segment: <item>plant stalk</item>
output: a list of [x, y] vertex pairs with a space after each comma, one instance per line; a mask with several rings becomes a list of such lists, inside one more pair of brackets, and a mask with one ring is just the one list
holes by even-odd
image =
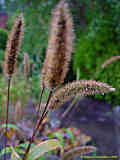
[[36, 114], [36, 120], [35, 124], [37, 124], [39, 118], [39, 114], [42, 100], [42, 97], [45, 89], [45, 85], [43, 83], [42, 87], [42, 91], [41, 91], [39, 104]]
[[10, 92], [10, 88], [11, 80], [11, 76], [9, 76], [8, 79], [8, 85], [7, 98], [7, 104], [6, 117], [6, 122], [5, 135], [6, 139], [5, 140], [5, 160], [6, 160], [6, 150], [7, 140], [7, 136], [8, 124], [8, 120], [9, 116], [8, 118], [9, 114], [9, 106]]
[[26, 151], [22, 160], [27, 160], [27, 157], [31, 147], [31, 145], [36, 134], [39, 128], [42, 123], [43, 120], [46, 116], [48, 112], [47, 111], [48, 105], [53, 92], [53, 90], [51, 90], [49, 94], [49, 96], [45, 107], [41, 117], [38, 123], [37, 125], [36, 123], [36, 126], [34, 130], [33, 134], [31, 138], [28, 146]]

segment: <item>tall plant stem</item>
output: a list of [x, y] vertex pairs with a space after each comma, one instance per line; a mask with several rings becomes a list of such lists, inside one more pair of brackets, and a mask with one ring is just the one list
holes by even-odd
[[45, 89], [45, 85], [43, 83], [42, 87], [42, 91], [41, 91], [39, 104], [36, 114], [36, 118], [35, 125], [37, 124], [39, 118], [39, 114], [42, 100], [42, 97]]
[[23, 158], [23, 160], [27, 160], [27, 157], [31, 147], [31, 145], [36, 134], [39, 128], [42, 123], [42, 122], [47, 114], [48, 113], [47, 110], [49, 102], [53, 92], [53, 90], [51, 90], [49, 94], [48, 99], [43, 112], [39, 121], [36, 125], [36, 126], [33, 132], [32, 138], [31, 138], [28, 146]]
[[9, 116], [8, 118], [9, 114], [9, 105], [10, 91], [11, 77], [10, 75], [8, 78], [8, 85], [7, 98], [7, 104], [6, 117], [6, 123], [5, 136], [6, 136], [5, 143], [5, 160], [6, 160], [6, 151], [7, 137], [8, 124], [8, 120]]

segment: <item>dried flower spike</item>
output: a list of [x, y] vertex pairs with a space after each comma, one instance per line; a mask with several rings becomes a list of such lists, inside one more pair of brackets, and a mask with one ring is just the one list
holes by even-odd
[[8, 39], [6, 48], [5, 61], [5, 71], [8, 76], [12, 76], [12, 75], [15, 71], [16, 64], [17, 60], [18, 53], [20, 49], [21, 45], [21, 42], [24, 30], [24, 19], [21, 13], [20, 16], [16, 17], [16, 21], [15, 19], [14, 24], [8, 36]]
[[51, 99], [50, 104], [50, 109], [54, 109], [53, 110], [57, 108], [72, 97], [76, 95], [83, 96], [94, 95], [98, 93], [103, 94], [107, 92], [113, 91], [116, 89], [114, 88], [113, 88], [105, 83], [99, 82], [92, 80], [81, 80], [79, 81], [75, 81], [71, 83], [67, 83], [69, 84], [65, 85], [65, 87], [61, 88], [56, 91]]
[[29, 74], [30, 70], [30, 64], [29, 57], [27, 53], [24, 53], [24, 74], [27, 75]]
[[46, 56], [43, 67], [42, 74], [42, 83], [51, 88], [54, 88], [64, 82], [65, 77], [68, 70], [68, 66], [71, 59], [71, 54], [73, 50], [73, 27], [73, 23], [71, 15], [69, 11], [68, 5], [66, 2], [62, 1], [61, 1], [53, 11], [52, 14], [51, 25], [51, 29], [48, 42], [48, 46]]
[[80, 155], [87, 154], [93, 152], [97, 151], [96, 150], [96, 147], [92, 146], [82, 146], [80, 147], [76, 147], [72, 149], [65, 153], [61, 159], [62, 160], [68, 160], [72, 157], [74, 157], [74, 158]]

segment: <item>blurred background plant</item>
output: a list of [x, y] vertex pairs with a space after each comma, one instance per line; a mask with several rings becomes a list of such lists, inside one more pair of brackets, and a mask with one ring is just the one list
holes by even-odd
[[[7, 90], [6, 79], [3, 75], [2, 68], [7, 37], [10, 30], [13, 24], [15, 17], [22, 11], [24, 16], [25, 22], [25, 32], [22, 45], [22, 48], [18, 57], [19, 72], [13, 78], [13, 83], [11, 87], [11, 106], [13, 106], [13, 113], [14, 111], [14, 107], [19, 106], [18, 103], [24, 108], [27, 102], [31, 97], [34, 104], [37, 104], [39, 99], [39, 94], [41, 89], [40, 82], [40, 74], [45, 55], [46, 50], [48, 41], [49, 27], [49, 22], [51, 15], [51, 11], [59, 0], [35, 0], [24, 0], [20, 1], [14, 0], [2, 0], [0, 3], [0, 11], [8, 14], [8, 19], [6, 22], [6, 26], [0, 28], [0, 74], [0, 113], [3, 113], [2, 109], [6, 104], [6, 98], [5, 98]], [[120, 0], [113, 1], [115, 0], [93, 0], [95, 1], [87, 0], [66, 0], [69, 2], [71, 11], [73, 16], [74, 23], [75, 37], [75, 48], [72, 61], [70, 66], [70, 70], [65, 81], [66, 82], [71, 81], [76, 79], [77, 69], [80, 69], [80, 79], [92, 79], [95, 73], [99, 71], [103, 63], [107, 60], [113, 56], [118, 56], [120, 48], [120, 21], [119, 23], [120, 15]], [[120, 104], [119, 99], [120, 79], [119, 70], [120, 68], [119, 63], [119, 59], [112, 63], [102, 70], [100, 74], [96, 74], [95, 79], [109, 84], [116, 88], [116, 92], [105, 95], [104, 98], [107, 102], [116, 104]], [[30, 59], [30, 72], [26, 80], [23, 75], [24, 69], [24, 63], [20, 63], [23, 61], [25, 51], [28, 54]], [[43, 103], [46, 102], [47, 96], [49, 91], [47, 88], [43, 98]], [[96, 96], [96, 98], [103, 98], [103, 96]], [[63, 140], [59, 133], [59, 139]]]
[[[93, 78], [94, 73], [98, 72], [100, 69], [102, 64], [107, 60], [113, 56], [117, 56], [119, 55], [120, 45], [120, 24], [118, 18], [119, 20], [120, 14], [120, 3], [118, 0], [116, 1], [110, 0], [102, 1], [96, 0], [94, 1], [86, 1], [86, 4], [85, 9], [87, 5], [89, 7], [85, 13], [84, 11], [86, 23], [86, 28], [85, 32], [80, 33], [77, 38], [76, 41], [74, 60], [73, 69], [74, 67], [74, 73], [76, 73], [78, 67], [80, 70], [80, 79], [85, 79], [83, 78], [89, 79]], [[119, 68], [120, 68], [119, 63], [119, 59], [114, 62], [110, 64], [105, 68], [100, 72], [102, 73], [96, 74], [96, 75], [95, 79], [98, 80], [109, 83], [109, 84], [114, 86], [116, 88], [116, 92], [111, 96], [111, 94], [105, 95], [104, 98], [107, 102], [117, 104], [119, 104], [119, 98], [120, 82], [119, 84], [120, 79]], [[98, 96], [95, 98], [102, 98], [103, 100], [103, 96]]]
[[[95, 72], [99, 70], [103, 62], [113, 56], [118, 56], [120, 48], [120, 24], [119, 20], [120, 16], [120, 0], [105, 0], [107, 1], [96, 0], [92, 1], [88, 0], [66, 0], [69, 2], [71, 11], [73, 16], [74, 23], [75, 37], [75, 47], [73, 59], [70, 67], [71, 67], [66, 79], [65, 82], [75, 79], [76, 75], [77, 68], [81, 69], [80, 70], [80, 79], [91, 79]], [[11, 28], [15, 16], [22, 12], [23, 12], [25, 20], [25, 31], [22, 48], [18, 58], [20, 62], [23, 58], [24, 51], [25, 52], [29, 53], [30, 58], [31, 66], [34, 65], [34, 72], [30, 72], [30, 74], [33, 78], [33, 86], [37, 86], [36, 85], [39, 81], [40, 73], [44, 59], [47, 45], [48, 42], [49, 22], [52, 10], [58, 1], [59, 0], [46, 1], [42, 0], [38, 1], [28, 0], [19, 1], [15, 0], [3, 0], [0, 4], [1, 12], [4, 12], [8, 14], [8, 20], [5, 29], [0, 28], [0, 61], [2, 61], [8, 32]], [[111, 64], [102, 71], [102, 73], [96, 75], [95, 79], [108, 83], [116, 88], [116, 92], [111, 97], [111, 94], [105, 95], [104, 98], [107, 102], [112, 103], [119, 104], [119, 91], [120, 87], [119, 83], [120, 79], [119, 72], [119, 59], [117, 61]], [[33, 87], [33, 90], [37, 90], [39, 87]], [[23, 66], [22, 64], [20, 70], [23, 71]], [[97, 96], [96, 98], [101, 98], [101, 96]], [[114, 70], [114, 72], [111, 71]]]
[[[57, 159], [68, 159], [73, 156], [78, 157], [80, 156], [78, 155], [83, 155], [89, 153], [96, 153], [96, 147], [94, 146], [89, 145], [94, 143], [91, 137], [84, 134], [82, 133], [80, 129], [76, 128], [57, 128], [57, 126], [53, 129], [49, 118], [46, 118], [40, 128], [39, 134], [40, 134], [38, 139], [38, 137], [34, 139], [34, 143], [36, 144], [32, 144], [32, 150], [28, 158], [28, 160], [35, 160], [37, 157], [39, 160], [43, 160], [51, 158], [54, 159], [54, 157]], [[17, 158], [19, 155], [24, 153], [24, 150], [22, 149], [26, 149], [28, 144], [25, 140], [26, 140], [27, 137], [24, 137], [23, 139], [23, 135], [19, 129], [19, 128], [12, 124], [8, 124], [9, 130], [7, 135], [9, 140], [8, 145], [9, 143], [9, 147], [6, 148], [6, 153], [11, 153], [11, 160], [13, 155]], [[16, 141], [14, 149], [11, 144], [13, 141], [11, 137], [11, 135], [16, 135]], [[5, 150], [4, 148], [1, 152], [0, 150], [0, 156], [4, 155]], [[24, 138], [24, 143], [21, 144], [20, 142], [21, 138], [23, 140]], [[71, 154], [72, 150], [74, 150], [74, 154], [73, 155], [69, 154], [71, 155], [68, 154], [70, 152]], [[6, 125], [1, 125], [0, 129], [3, 129], [5, 126]], [[67, 158], [67, 153], [68, 155], [69, 157]], [[63, 152], [64, 150], [64, 154]]]
[[[41, 88], [39, 84], [40, 83], [40, 79], [39, 81], [34, 78], [35, 77], [30, 78], [30, 77], [26, 80], [24, 76], [19, 72], [20, 73], [16, 73], [13, 78], [11, 87], [10, 91], [11, 90], [10, 104], [11, 106], [10, 113], [11, 111], [10, 116], [12, 118], [15, 116], [12, 117], [13, 114], [18, 111], [18, 112], [22, 112], [24, 108], [24, 111], [26, 106], [26, 105], [31, 98], [32, 96], [32, 102], [34, 105], [38, 104], [39, 95]], [[1, 120], [3, 120], [5, 119], [4, 114], [5, 114], [5, 110], [7, 102], [6, 96], [7, 92], [7, 80], [5, 76], [1, 75], [0, 76], [0, 110], [0, 114]], [[46, 101], [49, 90], [47, 89], [46, 89], [43, 96], [43, 100], [42, 103], [45, 103]], [[25, 117], [24, 116], [23, 114], [21, 118]], [[30, 109], [29, 107], [28, 110]], [[25, 112], [21, 113], [22, 114]], [[18, 114], [17, 112], [16, 114]], [[12, 120], [14, 119], [10, 119]]]

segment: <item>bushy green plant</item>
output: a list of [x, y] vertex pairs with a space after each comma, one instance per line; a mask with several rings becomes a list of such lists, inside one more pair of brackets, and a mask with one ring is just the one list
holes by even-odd
[[[25, 106], [25, 104], [28, 100], [31, 94], [30, 91], [30, 83], [29, 83], [25, 81], [23, 76], [15, 76], [13, 79], [13, 85], [11, 85], [11, 104], [10, 104], [13, 109], [15, 110], [16, 105], [19, 100], [21, 103], [21, 107], [24, 106]], [[1, 91], [0, 98], [0, 109], [2, 109], [2, 114], [4, 114], [6, 103], [7, 105], [6, 93], [7, 95], [7, 81], [6, 77], [5, 77], [2, 75], [0, 75], [0, 93]], [[13, 110], [9, 111], [12, 112], [13, 112]], [[19, 89], [18, 91], [18, 87], [19, 85]]]
[[[31, 149], [31, 153], [30, 151], [28, 158], [27, 156], [27, 160], [35, 160], [39, 158], [39, 160], [45, 160], [43, 156], [46, 152], [49, 152], [58, 148], [60, 148], [61, 153], [63, 154], [63, 148], [58, 140], [52, 139], [48, 140], [47, 140], [36, 145], [32, 145]], [[19, 154], [23, 154], [26, 152], [23, 149], [23, 148], [26, 149], [28, 145], [28, 143], [23, 143], [25, 144], [20, 144], [18, 147], [17, 145], [14, 149], [12, 146], [6, 147], [6, 151], [4, 148], [0, 153], [0, 156], [2, 156], [6, 153], [11, 153], [11, 160], [17, 159], [18, 160], [22, 160], [22, 159], [19, 155]]]
[[[21, 107], [24, 108], [26, 103], [27, 103], [31, 96], [34, 104], [40, 103], [39, 102], [39, 98], [41, 89], [40, 82], [40, 78], [36, 79], [34, 78], [36, 77], [30, 77], [26, 79], [21, 73], [18, 74], [16, 74], [13, 78], [11, 88], [11, 98], [10, 96], [11, 103], [11, 107], [15, 109], [17, 102], [20, 101], [21, 103]], [[7, 92], [7, 80], [5, 76], [1, 75], [0, 76], [0, 107], [0, 113], [1, 115], [1, 110], [3, 107], [4, 109], [7, 102], [6, 96]], [[46, 87], [46, 89], [43, 95], [43, 103], [45, 103], [47, 98], [47, 96], [49, 92], [49, 91]], [[12, 110], [11, 111], [12, 113]]]
[[[49, 37], [49, 41], [47, 51], [46, 59], [45, 59], [42, 71], [41, 86], [42, 88], [36, 114], [36, 120], [33, 132], [26, 150], [24, 154], [23, 160], [36, 159], [42, 155], [43, 153], [58, 147], [61, 146], [57, 140], [50, 140], [43, 142], [39, 144], [34, 147], [32, 144], [39, 128], [47, 115], [49, 113], [59, 107], [65, 102], [71, 98], [77, 95], [84, 96], [99, 94], [103, 94], [109, 92], [115, 91], [115, 88], [104, 83], [91, 80], [90, 81], [86, 80], [78, 80], [61, 87], [67, 74], [69, 62], [71, 58], [71, 55], [73, 47], [73, 23], [71, 14], [70, 14], [68, 5], [65, 1], [61, 1], [57, 6], [52, 15], [51, 33]], [[24, 18], [21, 13], [16, 19], [12, 29], [8, 37], [7, 50], [5, 57], [5, 72], [8, 77], [7, 82], [7, 93], [6, 100], [7, 98], [6, 114], [5, 135], [7, 139], [8, 133], [9, 123], [9, 107], [11, 110], [10, 101], [12, 97], [12, 93], [15, 93], [16, 97], [25, 95], [25, 97], [29, 95], [28, 93], [29, 89], [27, 86], [27, 74], [25, 84], [22, 80], [19, 87], [19, 82], [15, 82], [17, 85], [18, 91], [16, 88], [12, 88], [13, 83], [11, 83], [13, 79], [13, 74], [16, 70], [16, 62], [18, 53], [20, 49], [24, 26]], [[86, 147], [87, 146], [77, 149], [77, 154], [85, 154], [94, 151], [95, 147], [92, 146]], [[28, 37], [32, 40], [36, 40], [30, 43], [29, 39], [24, 42], [28, 43], [30, 51], [29, 54], [31, 56], [32, 47], [38, 48], [36, 42], [37, 40], [32, 37]], [[14, 148], [10, 145], [10, 152], [12, 152], [11, 159], [22, 159], [17, 153]], [[49, 87], [49, 94], [46, 101], [47, 101], [45, 105], [42, 104], [43, 97], [44, 91]], [[33, 59], [36, 64], [38, 59], [39, 61], [39, 56], [33, 55]], [[7, 141], [5, 141], [5, 151], [3, 154], [7, 152]], [[70, 137], [71, 135], [73, 146], [74, 142], [74, 138], [69, 130]], [[29, 28], [24, 32], [28, 32], [35, 27]], [[57, 136], [62, 140], [60, 135], [58, 132]], [[24, 84], [24, 90], [21, 89]], [[29, 19], [33, 22], [35, 20]], [[43, 7], [47, 5], [45, 3]], [[44, 46], [42, 42], [40, 43]], [[27, 20], [26, 23], [28, 26]], [[21, 73], [19, 76], [21, 77]], [[40, 118], [39, 116], [40, 113]], [[62, 143], [63, 145], [63, 140]], [[86, 151], [87, 148], [87, 153]], [[6, 158], [6, 153], [5, 156]]]
[[[24, 1], [24, 7], [20, 8], [23, 10], [23, 13], [25, 21], [25, 28], [24, 32], [23, 43], [21, 51], [21, 57], [22, 57], [24, 52], [27, 52], [30, 56], [31, 60], [36, 66], [36, 70], [38, 73], [38, 69], [42, 67], [43, 58], [45, 53], [45, 50], [47, 46], [48, 38], [48, 28], [51, 12], [52, 7], [53, 9], [53, 4], [54, 6], [56, 2], [55, 0], [53, 1], [49, 1], [43, 2], [45, 1], [39, 1], [39, 5], [38, 6], [38, 1], [32, 2], [32, 5], [30, 5], [26, 6], [26, 1]], [[12, 26], [14, 20], [16, 16], [20, 13], [20, 10], [17, 5], [16, 8], [17, 8], [14, 13], [13, 15], [13, 13], [9, 15], [8, 25], [8, 29], [10, 30]]]
[[[100, 70], [102, 64], [107, 60], [113, 56], [118, 56], [119, 54], [120, 46], [120, 42], [116, 37], [115, 27], [110, 25], [107, 20], [100, 18], [102, 17], [98, 17], [90, 23], [88, 27], [86, 32], [80, 34], [79, 38], [76, 43], [75, 49], [74, 60], [74, 72], [76, 73], [78, 67], [80, 70], [80, 78], [83, 79], [83, 78], [90, 79], [94, 78], [103, 82], [106, 82], [112, 85], [116, 88], [116, 91], [112, 97], [111, 96], [110, 94], [104, 97], [108, 102], [115, 102], [113, 103], [118, 104], [120, 103], [119, 98], [120, 83], [119, 82], [119, 68], [120, 68], [119, 64], [119, 60], [110, 64], [100, 73], [93, 77], [94, 74]], [[96, 97], [100, 99], [100, 96]], [[114, 101], [113, 99], [114, 96]]]

